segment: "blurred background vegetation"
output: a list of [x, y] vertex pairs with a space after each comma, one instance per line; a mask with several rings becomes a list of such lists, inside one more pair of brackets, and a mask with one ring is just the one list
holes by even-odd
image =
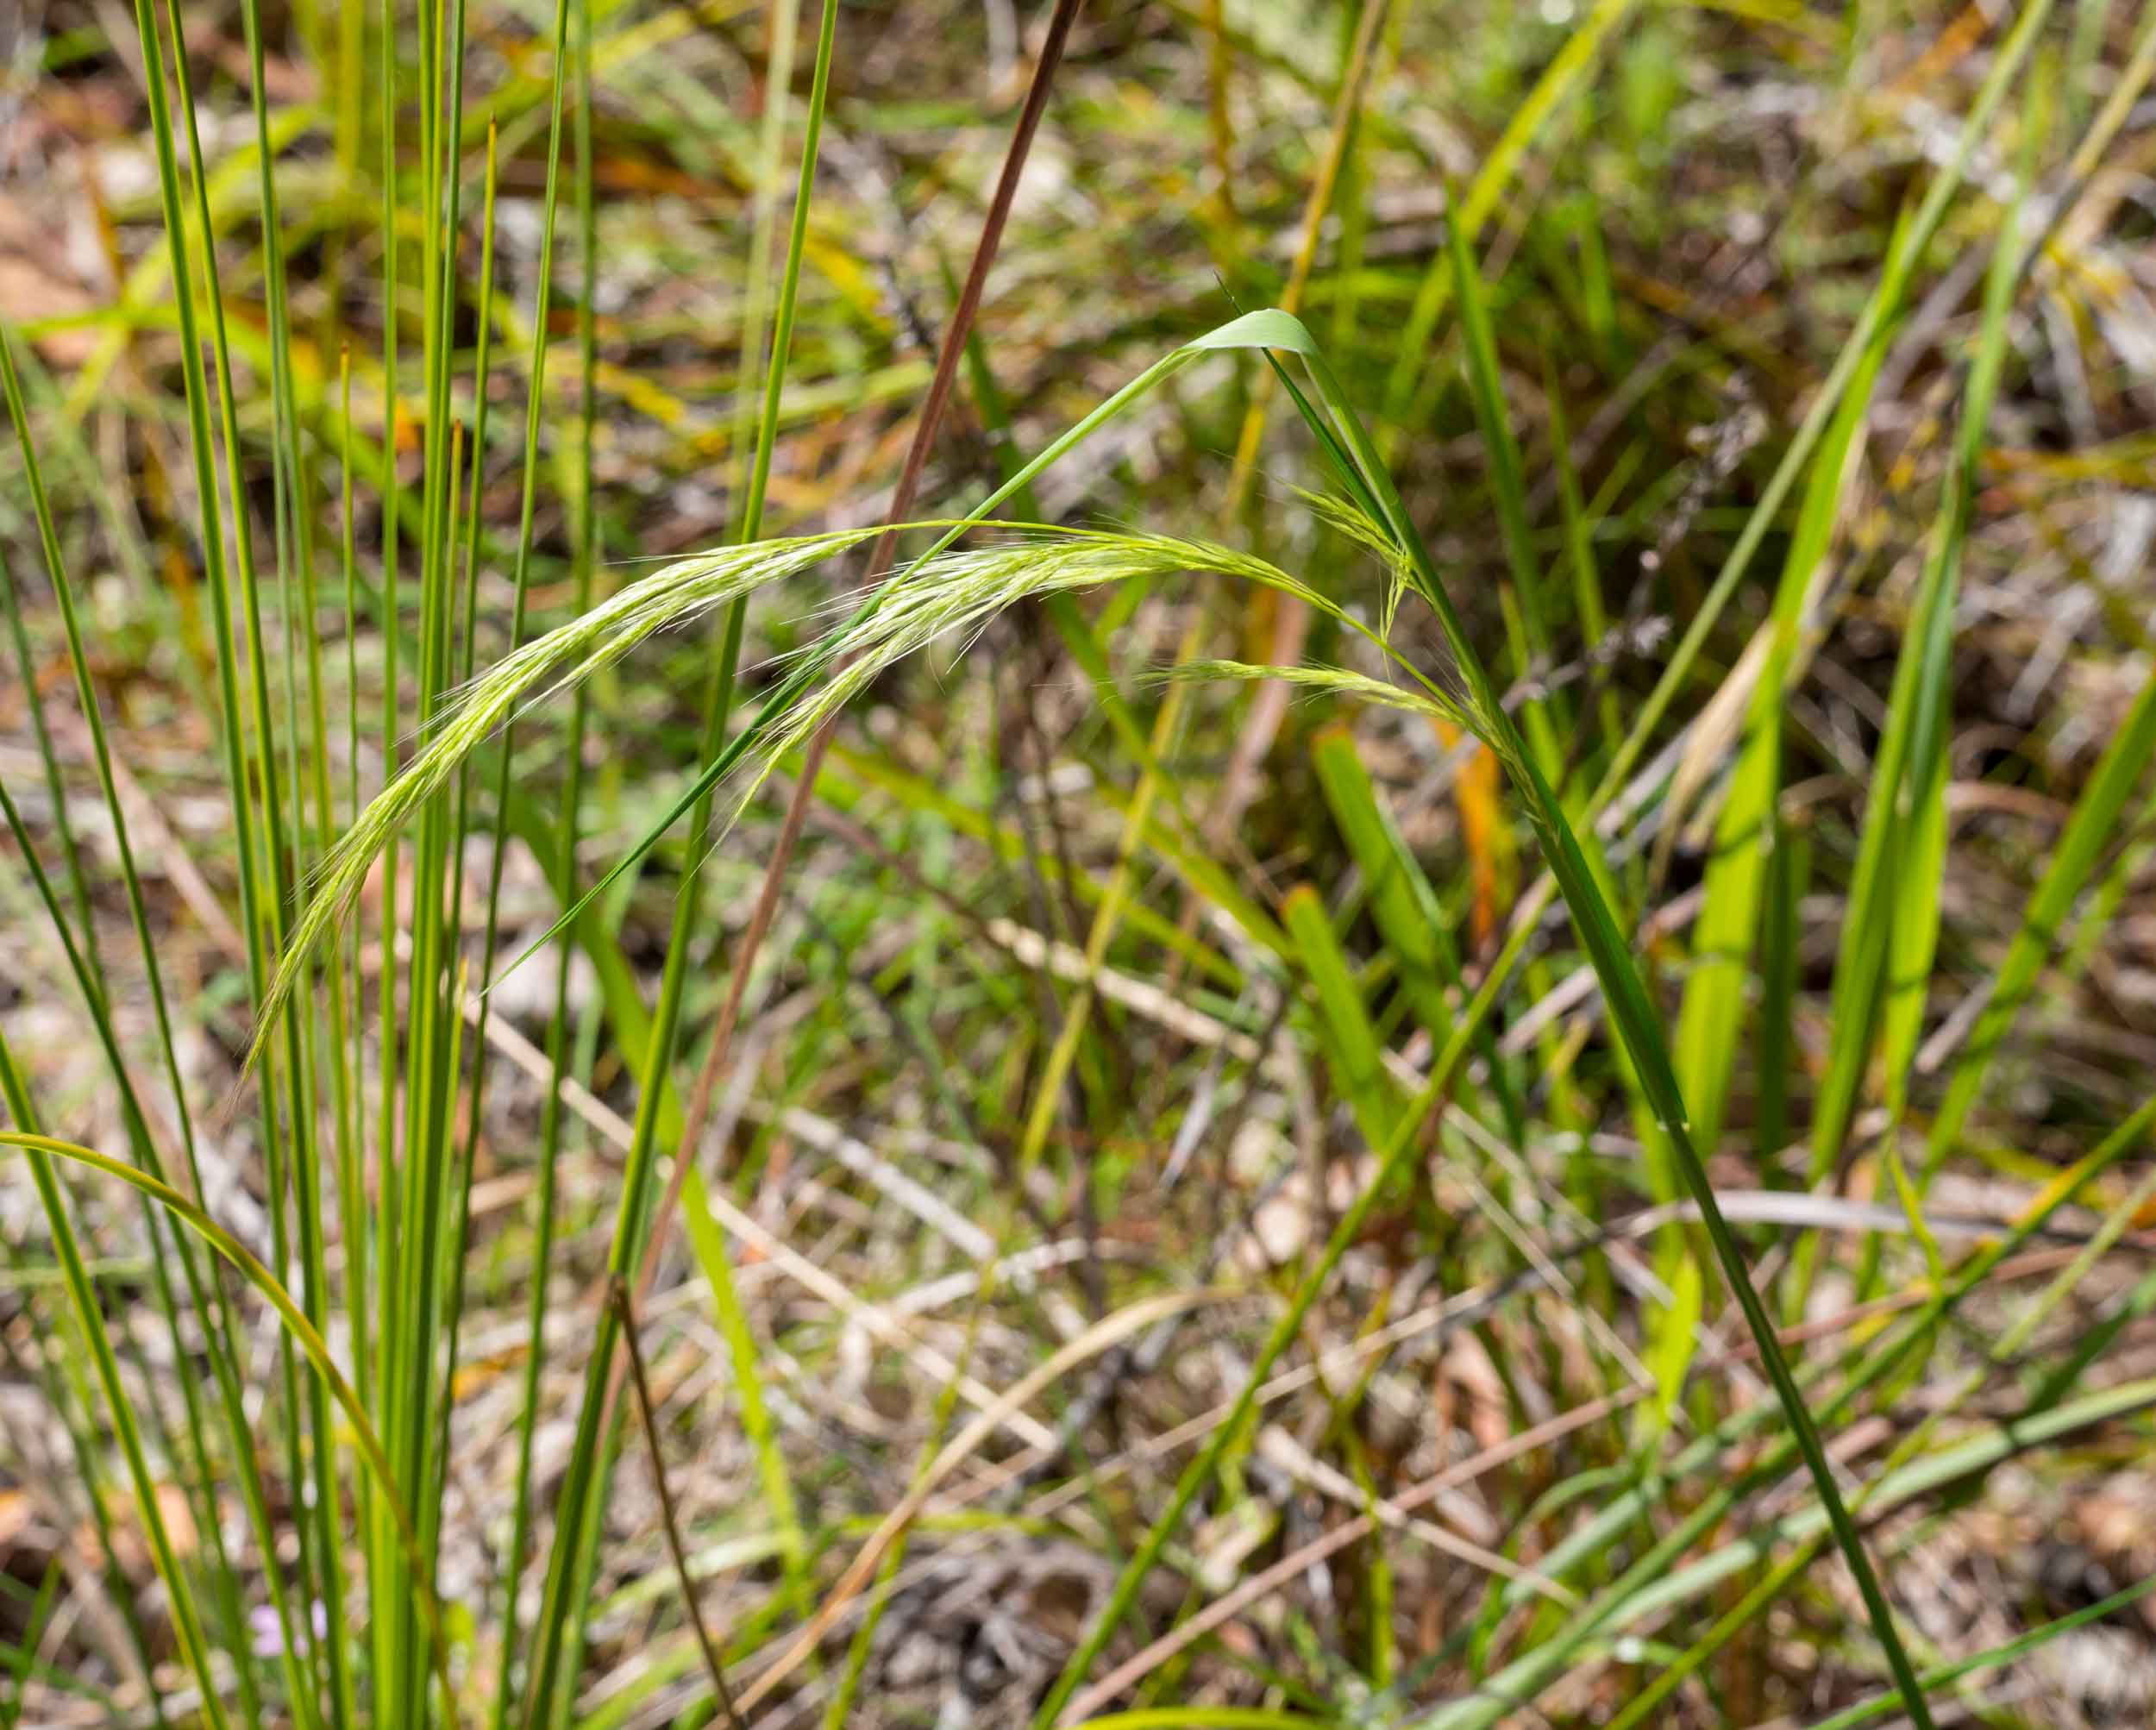
[[[0, 1169], [0, 1722], [528, 1725], [1814, 1725], [1899, 1721], [1898, 1643], [1942, 1724], [2128, 1727], [2156, 1717], [2156, 1168], [2148, 1142], [2155, 1058], [2156, 15], [2132, 0], [454, 0], [438, 7], [26, 0], [0, 22], [0, 287], [13, 429], [1, 442], [0, 1072], [11, 1140]], [[792, 737], [728, 828], [676, 822], [698, 764], [847, 634], [887, 519], [956, 518], [1178, 345], [1262, 307], [1294, 311], [1337, 377], [1621, 931], [1669, 1044], [1698, 1150], [1824, 1439], [1899, 1634], [1868, 1610], [1720, 1270], [1656, 1100], [1480, 711], [1401, 706], [1404, 662], [1458, 695], [1461, 657], [1363, 517], [1301, 373], [1246, 348], [1199, 356], [993, 508], [1015, 523], [1191, 538], [1096, 586], [978, 609], [916, 655], [873, 662], [823, 748]], [[281, 1022], [256, 1012], [332, 845], [436, 728], [466, 679], [636, 581], [683, 582], [734, 542], [862, 530], [748, 596], [733, 704], [724, 622], [684, 622], [517, 711], [373, 868]], [[1288, 573], [1309, 595], [1222, 580], [1233, 554]]]

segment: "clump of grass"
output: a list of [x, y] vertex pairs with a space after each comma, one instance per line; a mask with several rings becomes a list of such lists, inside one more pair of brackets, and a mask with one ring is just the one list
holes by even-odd
[[[2087, 478], [2071, 464], [2032, 493], [2002, 461], [1993, 406], [2016, 389], [2030, 294], [2156, 69], [2156, 21], [2043, 3], [1925, 38], [1926, 86], [1971, 69], [1948, 147], [1919, 128], [1924, 172], [1883, 199], [1836, 184], [1850, 231], [1793, 216], [1787, 243], [1856, 260], [1827, 273], [1846, 304], [1790, 293], [1789, 329], [1839, 333], [1818, 365], [1725, 308], [1687, 306], [1701, 344], [1664, 332], [1653, 249], [1614, 268], [1620, 217], [1683, 220], [1625, 187], [1651, 185], [1691, 70], [1777, 41], [1794, 78], [1846, 71], [1839, 122], [1902, 141], [1904, 81], [1872, 91], [1865, 71], [1921, 9], [1866, 8], [1845, 37], [1795, 13], [1740, 20], [1604, 0], [1563, 23], [1478, 13], [1482, 36], [1445, 37], [1488, 147], [1434, 244], [1376, 229], [1381, 183], [1442, 179], [1399, 110], [1433, 25], [1388, 3], [1192, 9], [1213, 185], [1175, 223], [1199, 236], [1242, 317], [1153, 298], [1050, 385], [1013, 319], [971, 325], [1007, 219], [1025, 290], [1094, 332], [1121, 267], [1015, 196], [1062, 56], [1094, 56], [1068, 123], [1129, 135], [1163, 98], [1122, 80], [1120, 22], [1057, 5], [890, 514], [849, 523], [917, 388], [884, 299], [910, 303], [910, 253], [863, 264], [883, 204], [964, 180], [950, 162], [901, 168], [931, 105], [847, 62], [850, 22], [790, 0], [720, 28], [692, 11], [447, 7], [283, 18], [240, 0], [229, 89], [210, 19], [137, 0], [130, 41], [104, 43], [103, 13], [53, 47], [139, 78], [154, 204], [121, 213], [147, 250], [72, 386], [0, 329], [0, 382], [21, 461], [24, 555], [0, 574], [35, 787], [0, 778], [21, 995], [88, 1027], [94, 1081], [29, 1044], [0, 1003], [0, 1144], [21, 1157], [45, 1225], [0, 1288], [38, 1324], [0, 1332], [65, 1432], [96, 1565], [56, 1553], [19, 1594], [0, 1581], [1, 1725], [70, 1692], [111, 1722], [621, 1727], [731, 1721], [783, 1695], [829, 1721], [899, 1721], [874, 1674], [937, 1562], [991, 1540], [1084, 1550], [1075, 1608], [1056, 1589], [995, 1590], [1010, 1721], [1480, 1728], [1526, 1712], [1559, 1722], [1736, 1721], [1839, 1690], [1837, 1726], [1900, 1713], [2078, 1633], [2077, 1610], [1979, 1650], [1939, 1650], [1924, 1585], [1898, 1564], [2013, 1458], [2144, 1437], [2147, 1381], [2095, 1376], [2155, 1311], [2156, 1276], [2117, 1276], [2156, 1180], [2126, 1170], [2156, 1117], [2076, 1071], [2090, 1108], [2058, 1122], [1985, 1111], [2016, 1032], [2049, 1037], [2149, 858], [2156, 682], [2138, 677], [2024, 902], [1995, 933], [1958, 897], [1966, 568], [1983, 547], [1988, 484], [2086, 565], [2044, 513]], [[730, 261], [723, 412], [701, 423], [669, 359], [683, 327], [610, 310], [609, 187], [724, 185], [744, 209], [745, 257]], [[206, 970], [175, 941], [159, 869], [180, 881], [98, 556], [175, 620], [172, 653], [201, 687], [179, 738], [216, 756], [222, 850], [195, 894], [229, 931]], [[1814, 662], [1854, 612], [1899, 622], [1876, 726], [1809, 707]], [[1668, 436], [1714, 396], [1699, 382], [1766, 377], [1788, 428], [1709, 459]], [[649, 514], [626, 501], [729, 474], [716, 551], [630, 564]], [[993, 484], [928, 467], [961, 358]], [[519, 961], [555, 944], [540, 1045], [501, 1017]], [[72, 393], [145, 348], [94, 452]], [[838, 745], [839, 719], [902, 692], [899, 747]], [[745, 920], [759, 789], [798, 779]], [[875, 1352], [938, 1382], [926, 1415], [881, 1407]], [[1287, 102], [1308, 160], [1235, 128], [1260, 91]], [[1452, 1377], [1478, 1377], [1477, 1453], [1433, 1431]], [[2010, 1217], [1959, 1213], [1956, 1166], [2021, 1187]], [[1131, 526], [1075, 528], [1051, 485], [1126, 500]], [[1882, 434], [1877, 398], [1939, 367], [1906, 436]], [[125, 1154], [48, 1134], [95, 1097]], [[278, 56], [309, 57], [331, 95], [284, 107]], [[787, 865], [805, 822], [849, 851], [837, 872]], [[121, 1186], [141, 1214], [122, 1228], [69, 1173]], [[664, 1217], [679, 1195], [693, 1265], [678, 1289]], [[1300, 213], [1284, 273], [1262, 240], [1277, 211]], [[641, 1474], [617, 1479], [633, 1375]], [[685, 1109], [684, 1036], [717, 1029]], [[1311, 1537], [1295, 1498], [1325, 1496], [1344, 1523]], [[1815, 1569], [1846, 1571], [1861, 1615], [1827, 1602]], [[1787, 1626], [1819, 1632], [1814, 1669], [1795, 1674]], [[2129, 480], [2137, 446], [2071, 458]], [[2101, 377], [2073, 413], [2142, 400]], [[1778, 553], [1779, 580], [1748, 617], [1755, 562]], [[1283, 727], [1282, 686], [1330, 722]], [[803, 1145], [844, 1156], [799, 1190]], [[499, 1439], [499, 1495], [467, 1470]], [[723, 102], [692, 68], [739, 61]]]

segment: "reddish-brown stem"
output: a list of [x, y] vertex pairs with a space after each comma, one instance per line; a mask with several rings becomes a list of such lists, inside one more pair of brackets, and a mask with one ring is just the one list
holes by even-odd
[[669, 1551], [676, 1570], [686, 1613], [722, 1712], [731, 1730], [743, 1729], [724, 1676], [723, 1661], [704, 1621], [680, 1528], [669, 1482], [666, 1473], [654, 1403], [638, 1339], [636, 1312], [625, 1285], [617, 1278], [611, 1282], [610, 1296], [618, 1315], [629, 1370], [633, 1382]]
[[[897, 527], [910, 515], [925, 462], [948, 407], [963, 354], [1053, 80], [1082, 0], [1057, 0], [962, 289], [944, 333], [934, 374], [885, 522], [869, 555], [866, 580], [874, 584], [891, 568]], [[673, 1167], [640, 1263], [634, 1293], [637, 1307], [646, 1302], [668, 1242], [681, 1192], [707, 1123], [718, 1079], [725, 1069], [753, 964], [776, 914], [782, 887], [837, 719], [836, 713], [818, 727], [809, 743], [748, 928], [736, 951], [727, 993], [690, 1098]], [[611, 1422], [625, 1368], [618, 1359], [611, 1368], [601, 1420], [602, 1435]]]

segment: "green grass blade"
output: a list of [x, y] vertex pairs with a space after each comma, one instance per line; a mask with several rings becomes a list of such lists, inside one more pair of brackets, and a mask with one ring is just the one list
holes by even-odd
[[[387, 1456], [364, 1409], [298, 1302], [237, 1238], [180, 1192], [127, 1163], [85, 1147], [29, 1131], [0, 1131], [0, 1145], [23, 1150], [35, 1171], [41, 1170], [41, 1192], [52, 1182], [52, 1158], [60, 1156], [122, 1182], [172, 1215], [226, 1262], [276, 1311], [279, 1322], [342, 1412], [354, 1450], [397, 1524], [409, 1564], [418, 1560], [417, 1536], [409, 1512], [397, 1495]], [[437, 1607], [420, 1570], [414, 1570], [419, 1583], [418, 1611], [429, 1630], [446, 1722], [455, 1722], [454, 1703]], [[4, 1045], [0, 1045], [0, 1081], [7, 1081], [10, 1109], [21, 1122], [27, 1101]], [[86, 1297], [91, 1288], [78, 1253], [70, 1283]], [[224, 1722], [212, 1687], [205, 1705], [216, 1722]], [[191, 1619], [191, 1608], [175, 1607], [175, 1620]], [[156, 1519], [149, 1498], [143, 1510], [146, 1519]], [[133, 1423], [116, 1413], [116, 1420], [125, 1432]]]
[[1860, 1593], [1914, 1723], [1928, 1730], [1930, 1717], [1883, 1592], [1839, 1492], [1815, 1425], [1796, 1382], [1687, 1130], [1686, 1115], [1656, 1012], [1564, 812], [1505, 711], [1384, 468], [1332, 369], [1299, 325], [1296, 350], [1311, 371], [1337, 426], [1364, 467], [1366, 481], [1385, 509], [1388, 524], [1416, 573], [1418, 589], [1437, 614], [1478, 715], [1514, 783], [1603, 989], [1605, 1003], [1663, 1133], [1668, 1137], [1733, 1295], [1737, 1298]]
[[[1368, 886], [1371, 914], [1400, 972], [1401, 984], [1419, 1021], [1439, 1050], [1450, 1042], [1456, 1026], [1450, 993], [1465, 993], [1458, 955], [1434, 888], [1407, 846], [1357, 752], [1353, 736], [1344, 725], [1321, 729], [1312, 743], [1312, 755], [1329, 810]], [[1524, 1113], [1510, 1063], [1499, 1053], [1492, 1031], [1485, 1027], [1476, 1032], [1476, 1049], [1487, 1067], [1488, 1083], [1510, 1136], [1517, 1142], [1526, 1135]]]
[[1889, 1167], [1938, 1276], [1940, 1260], [1899, 1158], [1898, 1128], [1918, 1038], [1936, 934], [1946, 840], [1945, 790], [1953, 629], [1963, 548], [1972, 506], [1977, 456], [2003, 358], [2006, 323], [2018, 276], [2021, 204], [2018, 199], [1998, 230], [1955, 448], [1877, 750], [1838, 955], [1833, 1005], [1833, 1042], [1815, 1112], [1809, 1176], [1817, 1183], [1839, 1158], [1877, 1030], [1883, 1043], [1890, 1126], [1884, 1145]]
[[[191, 1583], [181, 1566], [157, 1497], [157, 1486], [110, 1338], [102, 1306], [91, 1280], [53, 1164], [53, 1153], [68, 1151], [65, 1144], [49, 1143], [34, 1131], [36, 1119], [19, 1068], [3, 1035], [0, 1035], [0, 1099], [20, 1128], [0, 1133], [0, 1143], [23, 1147], [102, 1391], [126, 1467], [155, 1569], [170, 1599], [172, 1620], [181, 1655], [200, 1687], [203, 1715], [214, 1730], [224, 1730], [228, 1721]], [[148, 1183], [154, 1181], [115, 1161], [121, 1175]]]
[[1360, 991], [1321, 898], [1307, 885], [1292, 890], [1282, 902], [1282, 918], [1296, 943], [1303, 967], [1318, 999], [1325, 1044], [1332, 1063], [1336, 1085], [1350, 1103], [1364, 1138], [1375, 1147], [1386, 1144], [1398, 1108], [1382, 1063], [1378, 1042]]
[[1813, 466], [1768, 622], [1768, 651], [1747, 707], [1739, 755], [1717, 823], [1674, 1041], [1675, 1066], [1702, 1147], [1718, 1143], [1739, 1042], [1730, 1036], [1741, 1024], [1744, 991], [1777, 831], [1776, 815], [1781, 787], [1782, 719], [1801, 626], [1824, 574], [1830, 542], [1858, 460], [1873, 386], [1892, 326], [1883, 322], [1842, 400]]
[[[1488, 464], [1489, 489], [1496, 507], [1514, 605], [1506, 616], [1517, 621], [1511, 644], [1514, 679], [1525, 680], [1534, 667], [1549, 663], [1551, 642], [1540, 589], [1543, 578], [1532, 542], [1520, 452], [1507, 411], [1496, 344], [1481, 275], [1467, 245], [1464, 216], [1447, 220], [1445, 229], [1459, 311], [1470, 392]], [[1540, 772], [1554, 784], [1563, 778], [1563, 717], [1549, 701], [1533, 701], [1525, 708], [1524, 732]]]
[[2065, 825], [1991, 982], [1988, 1001], [1950, 1075], [1946, 1094], [1929, 1131], [1924, 1174], [1927, 1182], [1957, 1144], [1998, 1051], [2005, 1043], [2089, 877], [2115, 838], [2133, 793], [2156, 751], [2156, 674], [2144, 685], [2110, 739]]

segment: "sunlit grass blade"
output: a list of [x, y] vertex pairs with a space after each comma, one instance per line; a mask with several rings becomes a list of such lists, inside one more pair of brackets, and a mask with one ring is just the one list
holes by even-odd
[[1832, 536], [1854, 477], [1875, 381], [1891, 325], [1883, 322], [1825, 436], [1813, 466], [1765, 631], [1768, 649], [1747, 705], [1738, 755], [1716, 824], [1674, 1043], [1675, 1064], [1702, 1147], [1712, 1149], [1720, 1138], [1739, 1043], [1730, 1036], [1741, 1024], [1745, 990], [1778, 830], [1775, 817], [1782, 784], [1783, 716], [1801, 630], [1823, 578]]
[[[1944, 1272], [1897, 1146], [1937, 936], [1940, 887], [1946, 848], [1946, 798], [1952, 648], [1963, 549], [1972, 511], [1978, 458], [2002, 367], [2021, 254], [2020, 198], [2000, 225], [1987, 278], [1983, 318], [1971, 363], [1957, 437], [1877, 749], [1837, 959], [1832, 1008], [1833, 1041], [1816, 1102], [1808, 1175], [1816, 1184], [1839, 1156], [1876, 1031], [1882, 1045], [1889, 1123], [1883, 1155], [1937, 1278]], [[2025, 145], [2023, 187], [2030, 168]]]
[[1282, 918], [1298, 944], [1302, 963], [1318, 1000], [1326, 1045], [1333, 1064], [1335, 1085], [1350, 1104], [1364, 1138], [1374, 1146], [1386, 1143], [1398, 1106], [1382, 1063], [1377, 1039], [1357, 984], [1321, 898], [1307, 885], [1291, 891], [1282, 903]]
[[[1416, 1014], [1436, 1049], [1443, 1049], [1453, 1036], [1455, 1009], [1446, 993], [1464, 991], [1457, 950], [1433, 887], [1401, 836], [1388, 808], [1380, 799], [1348, 729], [1335, 725], [1320, 730], [1313, 743], [1313, 757], [1329, 808], [1367, 884], [1371, 912]], [[1478, 1032], [1476, 1050], [1487, 1068], [1487, 1083], [1512, 1136], [1524, 1137], [1524, 1118], [1507, 1061], [1501, 1056], [1489, 1029]]]
[[1946, 1094], [1928, 1131], [1923, 1179], [1927, 1182], [1958, 1143], [1999, 1051], [2016, 1022], [2068, 918], [2097, 864], [2115, 840], [2129, 802], [2156, 749], [2156, 675], [2142, 686], [2107, 745], [2050, 853], [2049, 860], [1990, 986], [1986, 1004], [1951, 1072]]
[[[518, 516], [511, 560], [512, 599], [507, 632], [512, 655], [524, 641], [530, 590], [533, 527], [537, 507], [542, 436], [547, 410], [548, 360], [564, 118], [572, 63], [568, 51], [572, 0], [556, 0], [551, 27], [552, 62], [547, 109], [546, 163], [521, 451]], [[525, 1401], [518, 1422], [519, 1444], [509, 1551], [504, 1569], [503, 1624], [492, 1721], [497, 1730], [505, 1721], [516, 1655], [519, 1584], [528, 1537], [530, 1446], [543, 1352], [540, 1344], [552, 1244], [553, 1185], [560, 1150], [558, 1104], [550, 1088], [541, 1147], [541, 1225], [531, 1294], [535, 1320], [523, 1382]], [[480, 297], [481, 340], [475, 362], [473, 513], [466, 552], [476, 578], [491, 335], [498, 129], [489, 122]], [[516, 749], [513, 724], [503, 730], [493, 782], [493, 820], [480, 963], [481, 990], [492, 977], [500, 923], [500, 894], [508, 850], [508, 791]], [[585, 708], [580, 692], [573, 711], [560, 849], [564, 859], [573, 857]], [[474, 1070], [463, 1162], [467, 1186], [474, 1157], [486, 1080], [483, 1043]], [[548, 1040], [558, 1083], [566, 1024], [566, 953]], [[579, 608], [590, 603], [590, 561], [579, 561]], [[446, 1402], [436, 1432], [446, 1465]], [[461, 102], [448, 128], [453, 141], [461, 130]], [[585, 390], [591, 391], [589, 355], [586, 355]], [[455, 853], [461, 868], [462, 825]], [[454, 1332], [449, 1345], [454, 1375]]]

